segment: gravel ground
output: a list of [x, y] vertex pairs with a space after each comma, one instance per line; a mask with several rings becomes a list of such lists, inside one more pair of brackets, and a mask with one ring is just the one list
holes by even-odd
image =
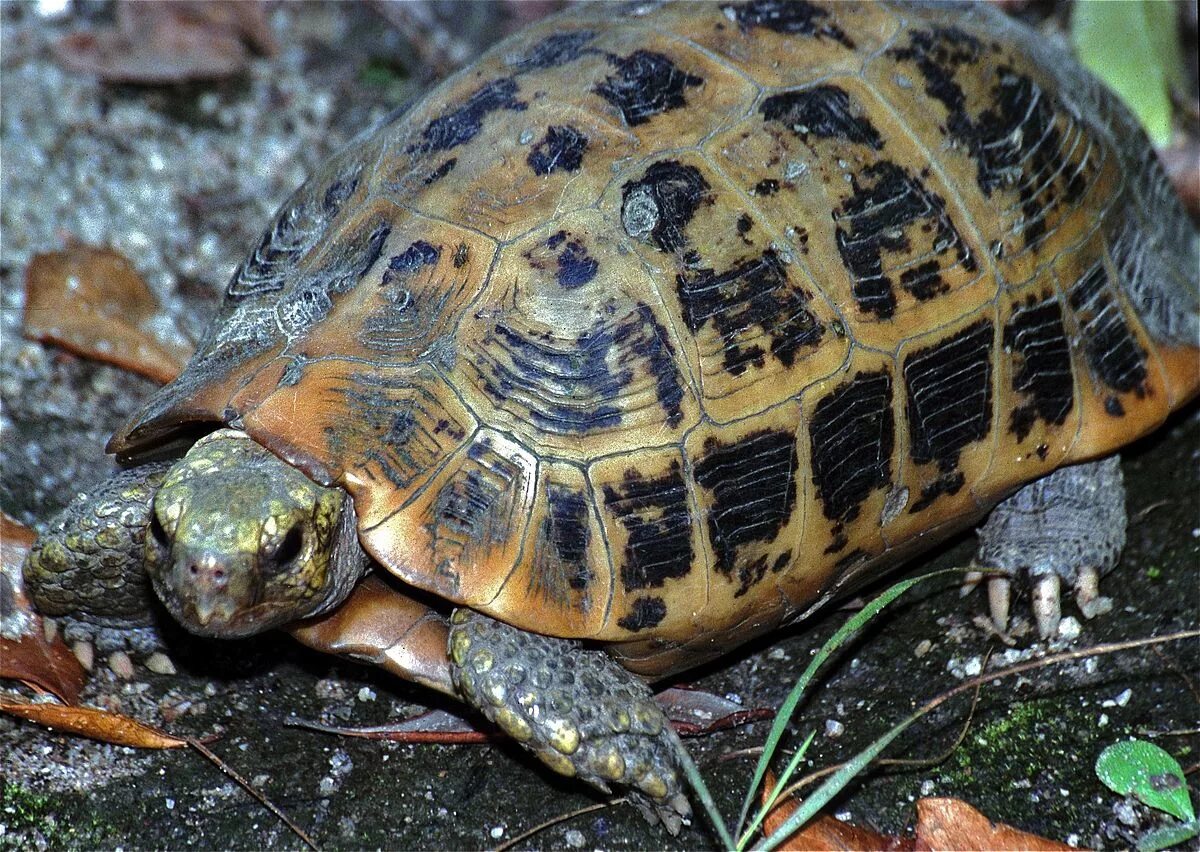
[[[416, 93], [432, 72], [425, 54], [367, 7], [314, 3], [275, 9], [270, 22], [283, 49], [229, 82], [159, 88], [103, 85], [59, 69], [48, 45], [64, 33], [101, 24], [88, 3], [69, 18], [38, 16], [31, 5], [1, 5], [0, 155], [3, 165], [0, 254], [3, 313], [0, 319], [0, 508], [33, 524], [112, 469], [101, 449], [108, 434], [153, 388], [147, 381], [20, 339], [21, 280], [31, 255], [61, 247], [65, 234], [116, 247], [146, 276], [180, 330], [195, 337], [231, 270], [275, 208], [312, 167], [348, 138]], [[413, 746], [336, 738], [282, 725], [291, 716], [341, 724], [378, 724], [413, 714], [430, 696], [377, 673], [308, 653], [283, 638], [208, 644], [179, 634], [171, 646], [181, 674], [164, 678], [141, 670], [132, 683], [102, 672], [90, 683], [84, 700], [187, 734], [222, 734], [212, 749], [326, 848], [492, 847], [556, 815], [596, 803], [598, 799], [546, 773], [511, 746]], [[1194, 643], [1044, 670], [986, 689], [962, 746], [943, 762], [875, 776], [835, 803], [835, 812], [889, 831], [902, 831], [918, 795], [959, 795], [999, 820], [1082, 845], [1123, 847], [1154, 818], [1099, 787], [1090, 769], [1102, 747], [1132, 732], [1152, 734], [1173, 753], [1200, 748], [1194, 729], [1199, 657]], [[302, 842], [259, 803], [195, 752], [140, 752], [64, 737], [0, 717], [0, 753], [4, 753], [0, 848], [298, 848]], [[916, 705], [978, 668], [995, 642], [971, 623], [980, 601], [962, 603], [948, 582], [884, 618], [838, 662], [821, 690], [802, 710], [794, 731], [818, 730], [813, 765], [842, 760]], [[1126, 456], [1133, 524], [1124, 563], [1107, 587], [1121, 595], [1116, 613], [1084, 630], [1082, 642], [1100, 642], [1196, 627], [1200, 610], [1200, 421], [1193, 410]], [[699, 685], [756, 706], [778, 704], [803, 662], [845, 616], [837, 611], [698, 674]], [[631, 808], [615, 806], [558, 824], [522, 844], [531, 848], [696, 848], [714, 845], [711, 835], [695, 826], [674, 840], [644, 826]], [[759, 725], [693, 742], [693, 750], [725, 812], [733, 811], [752, 762], [719, 756], [761, 743], [766, 728]], [[912, 759], [940, 755], [953, 743], [967, 710], [959, 702], [906, 734], [892, 753]], [[963, 565], [971, 554], [971, 542], [962, 539], [920, 568]], [[994, 666], [1040, 648], [1027, 639], [992, 661]], [[472, 32], [496, 31], [503, 23], [471, 19]]]

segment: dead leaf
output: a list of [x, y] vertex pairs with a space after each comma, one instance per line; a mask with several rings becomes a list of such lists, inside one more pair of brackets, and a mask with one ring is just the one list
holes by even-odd
[[472, 723], [458, 715], [442, 710], [432, 710], [397, 722], [379, 726], [355, 727], [332, 726], [318, 722], [296, 718], [289, 719], [285, 724], [296, 727], [343, 736], [408, 743], [443, 744], [475, 744], [501, 740], [498, 734], [478, 730]]
[[777, 710], [773, 708], [749, 708], [707, 691], [685, 686], [674, 686], [661, 691], [654, 696], [679, 734], [683, 736], [700, 736], [754, 722], [773, 718]]
[[43, 621], [24, 592], [22, 566], [26, 555], [35, 540], [34, 532], [0, 511], [0, 678], [19, 680], [36, 689], [52, 693], [68, 704], [76, 703], [86, 678], [86, 672], [59, 636], [47, 641]]
[[122, 715], [93, 708], [52, 704], [33, 704], [0, 699], [0, 711], [50, 728], [59, 732], [75, 734], [111, 744], [138, 748], [165, 749], [185, 747], [189, 741], [170, 735]]
[[[788, 850], [901, 850], [919, 852], [1006, 850], [1029, 850], [1033, 852], [1058, 852], [1072, 847], [992, 821], [965, 802], [951, 798], [925, 798], [916, 802], [917, 820], [914, 838], [883, 835], [824, 815], [818, 816], [782, 843], [778, 848]], [[798, 808], [797, 800], [788, 798], [778, 802], [762, 823], [764, 834], [769, 835], [779, 830]], [[769, 770], [764, 780], [763, 803], [767, 801], [775, 785], [775, 776]]]
[[1033, 852], [1054, 852], [1073, 848], [1064, 844], [1022, 831], [1002, 823], [993, 822], [977, 810], [963, 801], [951, 798], [925, 798], [917, 802], [916, 850], [1029, 850]]
[[175, 328], [147, 284], [124, 257], [113, 250], [71, 241], [64, 251], [35, 255], [27, 270], [24, 332], [31, 339], [57, 344], [82, 356], [111, 363], [161, 382], [172, 380], [191, 356], [192, 346]]
[[251, 50], [272, 55], [278, 48], [267, 21], [265, 4], [240, 0], [139, 0], [123, 0], [116, 4], [116, 27], [69, 34], [53, 46], [59, 61], [71, 71], [96, 75], [108, 82], [159, 84], [227, 77], [244, 69]]
[[[784, 850], [813, 850], [817, 852], [824, 850], [909, 850], [913, 848], [911, 839], [886, 836], [824, 815], [819, 815], [788, 838], [776, 848]], [[798, 808], [797, 801], [789, 797], [779, 801], [763, 821], [763, 833], [768, 836], [779, 830]], [[774, 774], [768, 770], [764, 783], [762, 800], [765, 805], [776, 783]]]

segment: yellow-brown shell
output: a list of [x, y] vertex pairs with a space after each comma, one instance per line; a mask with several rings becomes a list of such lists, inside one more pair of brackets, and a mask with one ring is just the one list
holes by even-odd
[[510, 39], [329, 163], [288, 201], [252, 255], [235, 273], [219, 316], [190, 366], [113, 443], [130, 455], [194, 420], [232, 423], [324, 483], [340, 483], [353, 495], [365, 547], [404, 581], [532, 630], [614, 643], [631, 668], [658, 673], [704, 658], [806, 610], [850, 581], [966, 525], [1014, 488], [1062, 464], [1103, 454], [1151, 429], [1197, 388], [1195, 237], [1129, 115], [1082, 70], [992, 9], [756, 0], [707, 4], [583, 5]]

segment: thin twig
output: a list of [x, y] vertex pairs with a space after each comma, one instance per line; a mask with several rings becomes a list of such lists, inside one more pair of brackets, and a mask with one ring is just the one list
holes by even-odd
[[589, 813], [605, 809], [614, 805], [628, 801], [627, 797], [620, 797], [591, 805], [558, 815], [514, 837], [495, 848], [492, 852], [505, 852], [518, 844], [555, 825]]
[[277, 817], [312, 850], [319, 850], [318, 846], [308, 834], [295, 823], [280, 809], [255, 788], [242, 776], [199, 740], [187, 737], [188, 744], [197, 751], [203, 755]]
[[1135, 524], [1139, 523], [1153, 511], [1157, 509], [1170, 504], [1171, 500], [1167, 499], [1163, 499], [1149, 504], [1138, 511], [1129, 518], [1129, 524]]

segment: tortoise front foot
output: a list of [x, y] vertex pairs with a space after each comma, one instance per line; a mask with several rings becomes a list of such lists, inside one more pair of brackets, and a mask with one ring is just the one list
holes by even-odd
[[1118, 456], [1061, 469], [1029, 484], [998, 505], [979, 532], [980, 543], [975, 565], [984, 571], [1001, 572], [986, 579], [992, 623], [1003, 634], [1008, 628], [1012, 579], [1026, 574], [1031, 588], [1033, 614], [1042, 639], [1054, 636], [1061, 622], [1061, 584], [1074, 588], [1079, 612], [1087, 619], [1110, 611], [1112, 602], [1099, 594], [1099, 578], [1116, 565], [1125, 543], [1126, 518], [1123, 480]]
[[148, 668], [159, 673], [174, 673], [174, 666], [165, 654], [156, 626], [153, 597], [144, 569], [144, 545], [154, 493], [169, 465], [151, 464], [119, 473], [88, 493], [79, 495], [51, 521], [30, 550], [23, 567], [24, 583], [29, 596], [51, 631], [58, 630], [85, 668], [91, 671], [99, 654], [120, 677], [133, 677], [132, 653], [143, 658]]
[[581, 779], [607, 793], [610, 782], [630, 788], [629, 797], [651, 823], [659, 821], [674, 835], [692, 811], [683, 790], [677, 755], [683, 747], [648, 687], [603, 652], [587, 649], [576, 642], [525, 632], [467, 609], [458, 609], [451, 617], [449, 643], [452, 678], [462, 697], [556, 772]]

